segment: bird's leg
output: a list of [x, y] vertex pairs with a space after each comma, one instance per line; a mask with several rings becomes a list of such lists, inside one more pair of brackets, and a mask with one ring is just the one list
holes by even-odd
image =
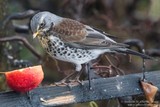
[[73, 85], [75, 83], [80, 83], [78, 84], [82, 85], [82, 81], [80, 81], [80, 77], [83, 71], [83, 70], [79, 71], [78, 72], [73, 80], [68, 80], [70, 81], [69, 85]]
[[86, 71], [88, 71], [88, 74], [89, 86], [90, 91], [92, 89], [91, 84], [91, 73], [90, 75], [91, 69], [91, 62], [90, 62], [88, 63], [87, 63], [85, 67]]
[[91, 84], [91, 78], [90, 71], [91, 73], [90, 64], [88, 64], [88, 72], [89, 84], [89, 89], [91, 90], [92, 89]]
[[82, 69], [80, 72], [78, 72], [75, 78], [75, 82], [77, 82], [81, 84], [83, 83], [80, 81], [80, 77], [83, 71]]
[[60, 81], [59, 82], [55, 82], [55, 85], [59, 86], [62, 85], [68, 85], [67, 81], [74, 75], [78, 72], [73, 71], [75, 72], [73, 72], [66, 77]]
[[142, 80], [145, 81], [145, 59], [143, 57], [143, 65], [142, 69], [143, 75]]
[[82, 70], [82, 65], [80, 64], [75, 64], [76, 66], [76, 71], [77, 73], [74, 79], [75, 80], [70, 80], [70, 82], [76, 82], [81, 83], [81, 81], [79, 79], [83, 71]]
[[[146, 72], [145, 67], [145, 59], [144, 58], [142, 59], [143, 63], [142, 70], [143, 74], [142, 81], [145, 81], [145, 70]], [[142, 52], [145, 54], [145, 50], [143, 48]]]

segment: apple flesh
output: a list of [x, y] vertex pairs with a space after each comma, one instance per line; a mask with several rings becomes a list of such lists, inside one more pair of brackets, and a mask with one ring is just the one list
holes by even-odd
[[15, 91], [24, 93], [25, 92], [29, 91], [37, 87], [42, 81], [44, 77], [44, 75], [41, 65], [37, 65], [39, 66], [35, 66], [21, 69], [17, 70], [15, 70], [8, 72], [5, 73], [6, 79], [6, 81], [9, 87]]

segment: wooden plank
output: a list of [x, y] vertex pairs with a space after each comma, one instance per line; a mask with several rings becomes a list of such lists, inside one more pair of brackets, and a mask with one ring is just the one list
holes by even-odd
[[[19, 94], [14, 92], [10, 92], [0, 93], [0, 107], [39, 107], [54, 106], [70, 104], [75, 103], [85, 102], [94, 100], [98, 100], [115, 98], [120, 97], [133, 95], [137, 95], [143, 93], [141, 89], [139, 81], [142, 75], [143, 74], [139, 73], [137, 74], [133, 74], [122, 76], [117, 77], [105, 78], [96, 79], [92, 80], [92, 90], [89, 90], [88, 83], [88, 81], [84, 81], [82, 85], [75, 85], [71, 87], [65, 86], [53, 86], [41, 87], [34, 90], [30, 92], [30, 100], [27, 95]], [[160, 71], [152, 71], [154, 72], [150, 72], [146, 73], [146, 79], [151, 82], [159, 88], [160, 88]]]

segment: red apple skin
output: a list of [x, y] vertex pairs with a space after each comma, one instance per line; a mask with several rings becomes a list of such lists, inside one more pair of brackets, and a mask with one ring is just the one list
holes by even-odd
[[11, 72], [7, 72], [5, 73], [6, 79], [6, 81], [9, 87], [15, 91], [24, 93], [29, 91], [37, 87], [42, 81], [44, 77], [44, 75], [41, 65], [37, 65], [39, 66], [35, 66], [21, 69], [12, 71]]

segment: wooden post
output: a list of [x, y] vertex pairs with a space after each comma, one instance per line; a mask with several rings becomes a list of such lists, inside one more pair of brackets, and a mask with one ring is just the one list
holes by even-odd
[[[0, 107], [44, 107], [49, 106], [54, 107], [54, 106], [71, 104], [76, 103], [84, 102], [107, 99], [116, 98], [127, 96], [129, 96], [138, 95], [143, 93], [139, 82], [142, 76], [142, 73], [138, 73], [136, 74], [132, 74], [123, 76], [106, 78], [94, 79], [92, 81], [92, 90], [89, 90], [88, 83], [88, 81], [84, 81], [82, 85], [78, 84], [74, 84], [74, 86], [46, 86], [37, 88], [33, 90], [29, 93], [29, 97], [25, 94], [19, 94], [12, 91], [10, 92], [6, 92], [0, 93]], [[150, 72], [146, 73], [146, 79], [151, 82], [160, 89], [160, 71], [152, 71], [154, 72]]]

